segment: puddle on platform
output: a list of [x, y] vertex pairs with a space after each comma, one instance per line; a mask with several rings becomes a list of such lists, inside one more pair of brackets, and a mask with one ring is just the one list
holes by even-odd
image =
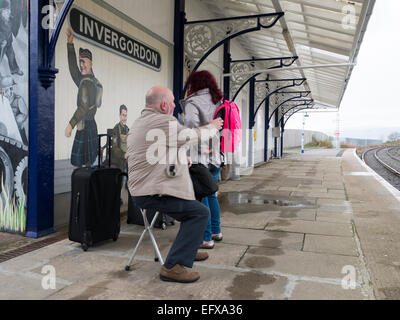
[[257, 272], [250, 272], [238, 275], [234, 279], [231, 287], [228, 287], [227, 290], [233, 300], [250, 300], [261, 299], [263, 296], [263, 291], [259, 291], [260, 286], [265, 285], [269, 285], [273, 284], [276, 280], [274, 276], [256, 273]]
[[218, 195], [220, 205], [223, 211], [228, 211], [237, 214], [255, 213], [265, 211], [281, 211], [283, 208], [294, 209], [315, 208], [315, 202], [303, 200], [304, 201], [280, 198], [276, 200], [276, 197], [256, 193], [230, 192], [225, 192]]

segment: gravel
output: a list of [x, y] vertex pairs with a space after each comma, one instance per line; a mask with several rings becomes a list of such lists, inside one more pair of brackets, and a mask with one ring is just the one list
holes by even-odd
[[[396, 188], [400, 191], [400, 177], [396, 175], [384, 167], [376, 160], [374, 155], [377, 149], [371, 149], [366, 151], [364, 155], [364, 160], [366, 164], [370, 167], [378, 174]], [[384, 148], [378, 150], [377, 154], [379, 158], [393, 168], [400, 172], [400, 161], [394, 159], [389, 156], [387, 152], [388, 148]], [[396, 151], [390, 151], [393, 152], [398, 152]], [[400, 148], [395, 148], [398, 149]]]

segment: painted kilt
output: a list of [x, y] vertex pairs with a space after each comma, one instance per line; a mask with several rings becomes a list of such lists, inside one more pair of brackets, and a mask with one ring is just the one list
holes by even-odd
[[71, 156], [71, 164], [76, 167], [88, 167], [93, 165], [95, 161], [98, 154], [98, 134], [97, 125], [95, 120], [84, 120], [84, 129], [76, 132], [73, 146]]

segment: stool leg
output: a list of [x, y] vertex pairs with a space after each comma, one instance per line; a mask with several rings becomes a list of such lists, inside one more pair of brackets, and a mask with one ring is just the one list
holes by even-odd
[[[133, 260], [139, 247], [142, 242], [145, 235], [148, 230], [146, 227], [145, 227], [144, 231], [143, 231], [135, 248], [125, 269], [126, 270], [128, 271]], [[144, 220], [145, 226], [146, 226], [147, 219], [146, 216], [146, 210], [141, 210]], [[148, 223], [147, 224], [148, 226]]]
[[142, 234], [134, 250], [126, 267], [127, 272], [128, 271], [133, 260], [140, 245], [147, 231], [147, 229], [145, 229]]
[[149, 231], [149, 235], [153, 244], [153, 245], [155, 252], [155, 259], [153, 260], [160, 262], [161, 265], [165, 264], [163, 260], [154, 236], [152, 232], [154, 224], [157, 219], [159, 215], [159, 212], [157, 211], [148, 229]]

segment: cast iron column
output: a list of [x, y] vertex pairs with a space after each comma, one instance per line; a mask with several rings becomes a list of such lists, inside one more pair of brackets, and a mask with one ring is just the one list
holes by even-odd
[[[42, 14], [42, 8], [50, 3], [48, 0], [39, 0], [35, 1], [30, 1], [30, 20], [29, 55], [30, 59], [29, 92], [29, 155], [28, 186], [27, 237], [38, 238], [49, 234], [55, 232], [54, 225], [54, 130], [55, 114], [54, 110], [55, 100], [54, 83], [51, 83], [51, 79], [55, 77], [56, 70], [43, 68], [46, 62], [48, 56], [49, 36], [49, 30], [42, 29], [42, 20], [47, 12]], [[43, 86], [43, 79], [48, 77], [50, 84], [46, 90]]]
[[250, 79], [249, 90], [249, 141], [249, 167], [253, 167], [254, 165], [254, 130], [255, 120], [254, 115], [255, 93], [255, 78]]
[[[274, 157], [277, 158], [278, 152], [278, 138], [276, 137], [274, 137]], [[275, 111], [275, 128], [278, 128], [279, 126], [279, 120], [278, 113], [279, 112]]]
[[267, 97], [266, 101], [265, 99], [265, 130], [264, 149], [264, 162], [267, 162], [268, 160], [268, 132], [270, 127], [269, 122], [269, 113], [270, 97]]
[[281, 158], [283, 158], [284, 142], [284, 119], [282, 116], [281, 123], [281, 149], [280, 147]]
[[183, 95], [183, 90], [184, 82], [183, 78], [184, 72], [184, 27], [186, 19], [185, 16], [185, 0], [175, 0], [175, 6], [174, 29], [174, 62], [173, 85], [173, 91], [175, 99], [175, 103], [176, 107], [174, 112], [174, 116], [178, 118], [178, 114], [182, 113], [179, 101], [184, 98]]

